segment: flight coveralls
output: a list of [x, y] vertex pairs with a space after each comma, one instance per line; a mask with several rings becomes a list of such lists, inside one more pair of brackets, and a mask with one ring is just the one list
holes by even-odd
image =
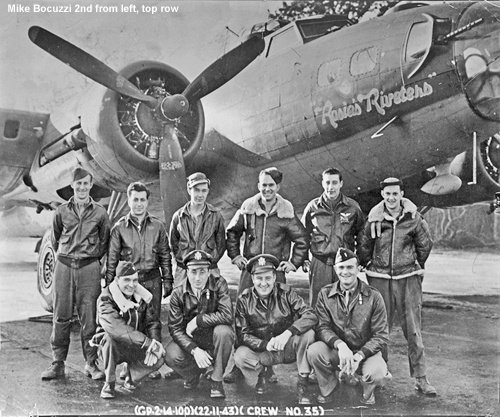
[[112, 228], [108, 253], [106, 279], [107, 283], [111, 283], [114, 278], [119, 261], [128, 261], [132, 263], [138, 272], [139, 278], [139, 283], [153, 295], [152, 302], [159, 319], [161, 311], [162, 289], [162, 279], [173, 284], [170, 248], [168, 242], [168, 236], [163, 223], [157, 218], [147, 213], [141, 225], [134, 216], [129, 213], [120, 219]]
[[50, 340], [54, 361], [66, 361], [70, 342], [71, 321], [75, 307], [81, 327], [80, 330], [83, 355], [87, 363], [93, 363], [97, 358], [97, 350], [88, 343], [96, 332], [96, 301], [101, 291], [101, 284], [99, 259], [104, 256], [107, 250], [110, 230], [110, 223], [106, 209], [91, 199], [80, 214], [73, 196], [69, 201], [59, 206], [54, 214], [51, 239], [54, 250], [57, 254], [57, 258], [54, 272], [53, 326]]
[[[418, 212], [408, 210], [409, 205], [415, 207], [412, 203], [403, 202], [403, 209], [401, 215], [397, 218], [393, 218], [385, 209], [384, 201], [371, 210], [366, 223], [360, 235], [358, 253], [361, 265], [366, 266], [366, 274], [368, 282], [382, 294], [387, 310], [390, 329], [395, 312], [398, 311], [404, 335], [408, 343], [408, 353], [411, 377], [421, 377], [426, 375], [426, 362], [421, 330], [422, 298], [422, 283], [425, 263], [430, 253], [433, 244], [427, 223]], [[380, 236], [372, 236], [372, 223], [378, 223], [380, 228]]]
[[345, 248], [354, 251], [356, 246], [356, 239], [364, 224], [364, 215], [356, 201], [340, 193], [340, 197], [338, 201], [333, 207], [328, 198], [323, 194], [319, 197], [314, 199], [307, 205], [302, 217], [302, 222], [306, 228], [308, 239], [310, 239], [310, 250], [312, 257], [309, 274], [310, 285], [309, 296], [309, 304], [314, 307], [319, 292], [322, 287], [338, 280], [334, 269], [335, 257], [339, 248]]
[[[248, 260], [260, 254], [269, 254], [274, 256], [280, 261], [290, 261], [296, 268], [300, 267], [307, 256], [308, 246], [305, 228], [295, 214], [292, 204], [277, 194], [277, 202], [268, 215], [261, 204], [261, 195], [257, 194], [244, 202], [231, 221], [227, 229], [227, 248], [228, 256], [233, 260], [240, 255], [240, 239], [245, 232], [243, 256]], [[243, 290], [253, 286], [251, 274], [244, 269], [241, 273], [238, 294], [241, 294]], [[276, 271], [277, 282], [286, 283], [285, 273], [281, 271]], [[290, 254], [292, 243], [294, 243], [291, 258]]]

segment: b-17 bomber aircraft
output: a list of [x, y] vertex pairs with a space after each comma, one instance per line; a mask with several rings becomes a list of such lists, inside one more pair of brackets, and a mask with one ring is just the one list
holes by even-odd
[[[357, 200], [365, 211], [379, 200], [379, 180], [392, 175], [404, 179], [406, 195], [422, 208], [454, 206], [488, 200], [500, 187], [500, 4], [488, 2], [454, 3], [426, 5], [415, 3], [391, 9], [383, 16], [356, 25], [346, 17], [330, 15], [309, 17], [290, 22], [272, 20], [252, 26], [238, 46], [219, 58], [191, 82], [170, 63], [151, 61], [134, 62], [117, 72], [84, 50], [44, 28], [32, 25], [28, 34], [34, 45], [96, 82], [49, 114], [1, 109], [0, 116], [0, 206], [31, 205], [39, 210], [51, 210], [72, 195], [69, 185], [74, 168], [80, 165], [94, 174], [93, 197], [108, 198], [111, 218], [125, 206], [124, 192], [130, 182], [140, 180], [159, 187], [167, 225], [174, 211], [185, 203], [185, 177], [195, 171], [204, 171], [212, 180], [210, 199], [229, 218], [244, 199], [254, 193], [257, 175], [264, 167], [275, 166], [283, 172], [286, 184], [282, 192], [300, 210], [321, 191], [320, 174], [325, 167], [336, 166], [343, 172], [344, 192]], [[54, 257], [47, 233], [40, 249], [38, 284], [46, 309], [51, 310], [52, 269]]]

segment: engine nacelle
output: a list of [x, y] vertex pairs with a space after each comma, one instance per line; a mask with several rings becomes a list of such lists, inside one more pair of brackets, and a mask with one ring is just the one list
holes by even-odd
[[[137, 100], [126, 97], [99, 85], [94, 85], [90, 100], [83, 102], [80, 109], [82, 129], [87, 136], [87, 149], [93, 159], [90, 163], [96, 174], [96, 181], [112, 188], [124, 190], [131, 181], [138, 180], [152, 182], [158, 179], [159, 166], [158, 161], [158, 150], [163, 132], [162, 123], [150, 108]], [[129, 65], [119, 73], [128, 79], [146, 94], [156, 97], [181, 93], [189, 83], [186, 77], [172, 67], [162, 63], [150, 61], [142, 61]], [[176, 125], [178, 129], [186, 165], [195, 155], [201, 144], [204, 132], [204, 116], [201, 101], [192, 104], [189, 113], [178, 120]]]

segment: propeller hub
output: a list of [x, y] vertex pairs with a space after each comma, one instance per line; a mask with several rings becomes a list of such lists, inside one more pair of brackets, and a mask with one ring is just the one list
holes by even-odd
[[165, 97], [162, 101], [160, 105], [161, 110], [162, 114], [166, 119], [170, 120], [174, 120], [179, 118], [186, 114], [189, 110], [189, 103], [185, 96], [181, 94], [176, 94], [174, 95]]

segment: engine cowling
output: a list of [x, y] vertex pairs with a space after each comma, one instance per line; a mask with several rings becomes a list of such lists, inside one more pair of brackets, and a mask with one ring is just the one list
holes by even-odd
[[[130, 97], [126, 97], [99, 85], [94, 85], [90, 100], [85, 101], [80, 107], [82, 128], [87, 137], [87, 148], [93, 160], [89, 161], [96, 173], [96, 182], [124, 191], [131, 181], [139, 179], [146, 182], [157, 181], [159, 172], [158, 159], [159, 141], [163, 132], [162, 123], [148, 106]], [[146, 94], [158, 98], [181, 93], [190, 82], [179, 71], [165, 64], [152, 61], [143, 61], [130, 64], [119, 73], [133, 83]], [[204, 131], [204, 115], [201, 101], [191, 104], [190, 111], [176, 122], [186, 166], [192, 160], [202, 143]]]

